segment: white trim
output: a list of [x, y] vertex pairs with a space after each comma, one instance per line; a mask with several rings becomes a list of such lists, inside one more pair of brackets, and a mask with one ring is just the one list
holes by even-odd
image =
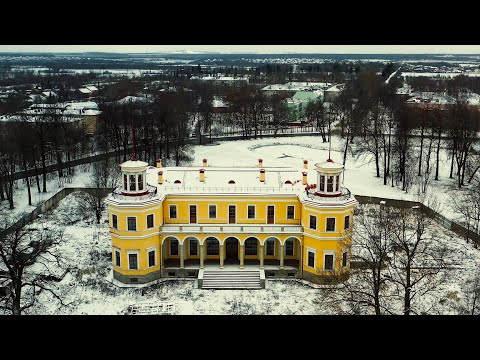
[[[266, 209], [266, 222], [265, 224], [269, 225], [273, 225], [277, 223], [275, 221], [276, 219], [275, 215], [276, 211], [276, 206], [272, 204], [267, 204]], [[271, 207], [269, 206], [273, 206], [273, 223], [268, 223], [268, 207]]]
[[[169, 204], [169, 211], [168, 216], [169, 214], [169, 219], [178, 219], [178, 208], [177, 204]], [[175, 217], [171, 217], [171, 208], [174, 207], [175, 207], [175, 215], [176, 215]]]
[[[247, 218], [246, 220], [251, 220], [256, 219], [256, 213], [257, 215], [256, 209], [256, 205], [252, 204], [247, 204]], [[251, 206], [255, 207], [254, 208], [254, 216], [253, 218], [249, 218], [249, 210], [248, 208]]]
[[[188, 224], [194, 224], [198, 224], [198, 209], [197, 204], [188, 204]], [[193, 223], [191, 221], [191, 206], [194, 206], [195, 208], [195, 222]]]
[[[323, 253], [323, 271], [335, 271], [335, 264], [336, 258], [335, 260], [336, 254], [337, 253], [333, 250], [324, 250]], [[325, 256], [327, 256], [328, 255], [332, 255], [333, 257], [332, 266], [333, 264], [333, 269], [325, 269]]]
[[[146, 214], [146, 228], [147, 230], [152, 229], [156, 228], [155, 227], [155, 213], [148, 213], [150, 214]], [[148, 217], [149, 215], [153, 215], [153, 225], [152, 227], [148, 227]]]
[[[135, 232], [139, 231], [138, 228], [138, 221], [137, 216], [127, 216], [126, 219], [126, 226], [127, 224], [126, 230], [129, 232]], [[129, 218], [135, 218], [135, 230], [129, 230], [128, 221]]]
[[[111, 223], [112, 229], [119, 230], [118, 228], [118, 215], [116, 214], [110, 214], [112, 215], [111, 219]], [[114, 223], [113, 218], [115, 215], [117, 222], [116, 220], [117, 224], [116, 224], [117, 226], [115, 227], [114, 228]]]
[[[308, 229], [311, 230], [317, 230], [318, 228], [318, 217], [315, 215], [309, 214], [309, 224]], [[315, 228], [311, 228], [311, 218], [314, 217], [315, 219]]]
[[[127, 260], [128, 270], [140, 270], [139, 252], [141, 252], [138, 250], [127, 250]], [[137, 269], [131, 269], [130, 266], [130, 262], [129, 260], [130, 254], [135, 254], [137, 257]]]
[[[227, 204], [227, 224], [237, 224], [237, 205], [235, 204]], [[234, 223], [230, 223], [230, 206], [234, 206], [235, 208], [235, 221]]]
[[[218, 219], [217, 208], [217, 204], [208, 204], [208, 218], [206, 218], [210, 220], [213, 219]], [[214, 206], [215, 208], [215, 217], [213, 218], [210, 217], [210, 206]], [[199, 220], [198, 218], [197, 220]]]
[[[306, 267], [313, 269], [315, 269], [316, 259], [316, 249], [308, 247], [306, 247]], [[310, 252], [314, 254], [314, 266], [312, 267], [308, 265], [308, 258], [309, 260], [308, 253]]]
[[[122, 262], [121, 259], [121, 250], [117, 248], [114, 248], [114, 255], [115, 253], [114, 260], [114, 266], [121, 269]], [[117, 265], [117, 260], [116, 262], [117, 258], [117, 253], [119, 254], [120, 264], [121, 265]]]
[[[198, 256], [200, 255], [200, 251], [199, 246], [200, 246], [200, 242], [197, 238], [191, 237], [187, 238], [184, 241], [188, 239], [188, 252], [189, 256]], [[197, 254], [191, 254], [190, 249], [190, 242], [191, 240], [195, 240], [197, 242], [196, 251], [197, 249]]]
[[[146, 249], [147, 253], [147, 268], [151, 268], [157, 266], [157, 247], [155, 246]], [[154, 265], [152, 266], [149, 265], [149, 253], [152, 251], [154, 251]]]
[[[336, 232], [336, 225], [337, 225], [336, 221], [336, 217], [326, 217], [325, 222], [325, 233], [332, 233]], [[334, 230], [329, 230], [327, 229], [328, 219], [334, 219]]]
[[[276, 239], [269, 238], [265, 239], [263, 243], [264, 247], [264, 255], [267, 256], [274, 256], [276, 255], [276, 251], [275, 246], [277, 242], [277, 239]], [[269, 241], [273, 242], [273, 253], [272, 255], [268, 255], [267, 252], [267, 241]], [[278, 241], [279, 243], [280, 245], [280, 241]]]
[[[286, 220], [291, 220], [295, 220], [295, 210], [296, 206], [294, 205], [287, 205], [286, 208]], [[293, 207], [293, 218], [291, 219], [288, 217], [288, 209], [289, 207]]]

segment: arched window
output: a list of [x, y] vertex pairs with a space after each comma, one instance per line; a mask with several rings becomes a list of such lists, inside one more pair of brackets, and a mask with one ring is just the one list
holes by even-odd
[[257, 239], [253, 238], [250, 238], [245, 241], [245, 255], [257, 255]]
[[179, 180], [175, 180], [174, 183], [177, 184], [181, 184], [181, 181]]
[[289, 180], [287, 180], [286, 182], [285, 180], [285, 184], [290, 184], [291, 186], [292, 182]]
[[235, 181], [233, 180], [231, 180], [227, 183], [230, 184], [235, 184]]
[[213, 238], [209, 238], [205, 241], [207, 242], [207, 255], [219, 255], [219, 243], [217, 239]]

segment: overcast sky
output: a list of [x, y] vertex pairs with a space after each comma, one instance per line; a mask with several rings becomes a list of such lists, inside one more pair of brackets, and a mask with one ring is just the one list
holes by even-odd
[[167, 53], [174, 52], [207, 52], [230, 53], [336, 53], [357, 54], [388, 53], [396, 53], [411, 54], [415, 53], [448, 54], [480, 54], [480, 45], [0, 45], [0, 52], [87, 52], [91, 51], [100, 52], [141, 53], [163, 52]]

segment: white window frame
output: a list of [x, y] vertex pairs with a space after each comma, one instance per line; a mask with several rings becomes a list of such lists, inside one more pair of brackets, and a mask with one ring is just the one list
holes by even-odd
[[[347, 251], [346, 249], [342, 251], [342, 268], [344, 268], [348, 267], [349, 258], [348, 253], [348, 249]], [[343, 258], [344, 254], [347, 254], [347, 260], [345, 265], [343, 265]]]
[[[336, 221], [336, 217], [326, 217], [325, 222], [325, 232], [332, 233], [336, 231], [336, 227], [337, 223]], [[334, 229], [332, 230], [328, 230], [327, 227], [328, 219], [334, 219]]]
[[[178, 208], [176, 204], [169, 204], [169, 219], [178, 219]], [[176, 217], [171, 217], [171, 208], [174, 207], [175, 207], [175, 213]]]
[[[257, 214], [256, 209], [256, 205], [251, 204], [247, 204], [247, 219], [249, 220], [253, 220], [257, 218], [256, 216]], [[249, 217], [249, 207], [250, 207], [253, 206], [254, 210], [254, 217], [252, 218]]]
[[[275, 225], [276, 223], [276, 215], [275, 217], [276, 211], [276, 206], [273, 204], [267, 204], [266, 207], [266, 213], [265, 224], [271, 225]], [[268, 223], [268, 208], [269, 206], [273, 206], [274, 209], [273, 214], [273, 223], [271, 224]]]
[[[351, 215], [349, 214], [350, 215], [345, 215], [344, 218], [344, 230], [350, 230], [351, 226]], [[347, 229], [345, 226], [345, 220], [348, 216], [349, 220], [349, 226]]]
[[[147, 250], [147, 268], [152, 268], [157, 266], [157, 248], [156, 246], [145, 249]], [[149, 253], [152, 251], [154, 251], [154, 265], [152, 266], [149, 265]]]
[[[295, 218], [295, 205], [287, 205], [286, 210], [286, 219], [288, 220], [294, 220]], [[293, 207], [293, 218], [291, 219], [288, 217], [288, 209], [289, 207]]]
[[[199, 256], [200, 252], [199, 249], [200, 241], [198, 239], [194, 238], [195, 239], [189, 239], [188, 242], [188, 252], [189, 256]], [[197, 254], [191, 254], [190, 251], [190, 242], [191, 240], [195, 240], [197, 243]]]
[[[171, 238], [169, 241], [168, 252], [170, 257], [171, 256], [180, 256], [180, 244], [179, 240], [175, 238]], [[172, 240], [176, 240], [178, 244], [178, 254], [174, 255], [171, 252], [171, 242]]]
[[[138, 250], [127, 250], [127, 260], [128, 270], [140, 270], [140, 262], [139, 255], [140, 251]], [[130, 267], [130, 263], [129, 258], [131, 254], [135, 254], [137, 257], [137, 269], [131, 269]]]
[[[208, 204], [208, 219], [216, 219], [218, 218], [217, 205], [215, 204]], [[215, 208], [215, 217], [210, 217], [210, 206], [214, 206]]]
[[[335, 270], [335, 263], [336, 259], [335, 252], [334, 250], [324, 250], [323, 253], [323, 271], [330, 271], [334, 272]], [[325, 256], [327, 256], [328, 255], [332, 255], [333, 257], [333, 263], [332, 261], [333, 268], [332, 270], [328, 269], [325, 269]]]
[[[137, 216], [127, 216], [126, 223], [127, 221], [127, 231], [132, 232], [134, 232], [139, 231], [138, 226]], [[131, 230], [129, 229], [128, 220], [130, 218], [135, 218], [135, 228], [136, 228], [135, 230]]]
[[[318, 228], [318, 217], [315, 215], [309, 214], [309, 225], [308, 229], [313, 230], [317, 230]], [[311, 217], [314, 217], [315, 219], [315, 228], [311, 228]]]
[[[149, 213], [151, 214], [147, 214], [146, 219], [146, 229], [151, 229], [155, 228], [155, 214], [153, 213]], [[151, 215], [153, 216], [153, 225], [152, 227], [148, 227], [148, 216]]]
[[[118, 268], [121, 268], [122, 263], [121, 256], [121, 250], [117, 248], [114, 248], [114, 266]], [[117, 265], [117, 253], [118, 253], [120, 261], [120, 265]]]
[[[112, 229], [118, 230], [118, 215], [116, 214], [112, 214]], [[114, 223], [113, 219], [114, 215], [116, 217], [117, 221], [116, 227], [114, 227]]]
[[[316, 254], [317, 250], [316, 249], [307, 247], [306, 250], [306, 267], [313, 269], [315, 269], [316, 260]], [[312, 267], [308, 265], [308, 253], [310, 252], [314, 254], [314, 266]]]
[[[275, 250], [276, 246], [275, 245], [277, 241], [273, 239], [267, 239], [266, 241], [265, 239], [264, 246], [264, 255], [267, 256], [276, 256], [276, 248]], [[268, 255], [267, 252], [267, 243], [268, 241], [272, 241], [274, 245], [273, 248], [273, 255]]]

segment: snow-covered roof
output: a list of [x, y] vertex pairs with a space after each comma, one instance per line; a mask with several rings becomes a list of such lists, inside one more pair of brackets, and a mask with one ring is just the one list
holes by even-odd
[[41, 93], [46, 97], [58, 97], [58, 96], [54, 91], [48, 90]]
[[332, 83], [310, 82], [288, 82], [285, 84], [273, 84], [265, 86], [260, 90], [267, 91], [305, 91], [324, 90], [332, 86]]
[[148, 163], [138, 160], [128, 160], [120, 165], [122, 169], [135, 168], [146, 168], [148, 165]]
[[154, 101], [145, 97], [131, 96], [126, 96], [126, 97], [121, 99], [117, 101], [117, 103], [122, 105], [128, 103], [138, 103], [136, 102], [145, 103], [150, 103]]
[[80, 90], [78, 91], [84, 94], [90, 94], [91, 92], [92, 91], [87, 88], [81, 88], [77, 89]]
[[315, 166], [317, 169], [321, 171], [322, 169], [333, 170], [342, 170], [344, 167], [344, 165], [342, 164], [327, 160], [327, 161], [319, 163], [316, 163]]
[[98, 91], [98, 88], [92, 85], [89, 85], [87, 86], [84, 87], [92, 92], [97, 91]]

